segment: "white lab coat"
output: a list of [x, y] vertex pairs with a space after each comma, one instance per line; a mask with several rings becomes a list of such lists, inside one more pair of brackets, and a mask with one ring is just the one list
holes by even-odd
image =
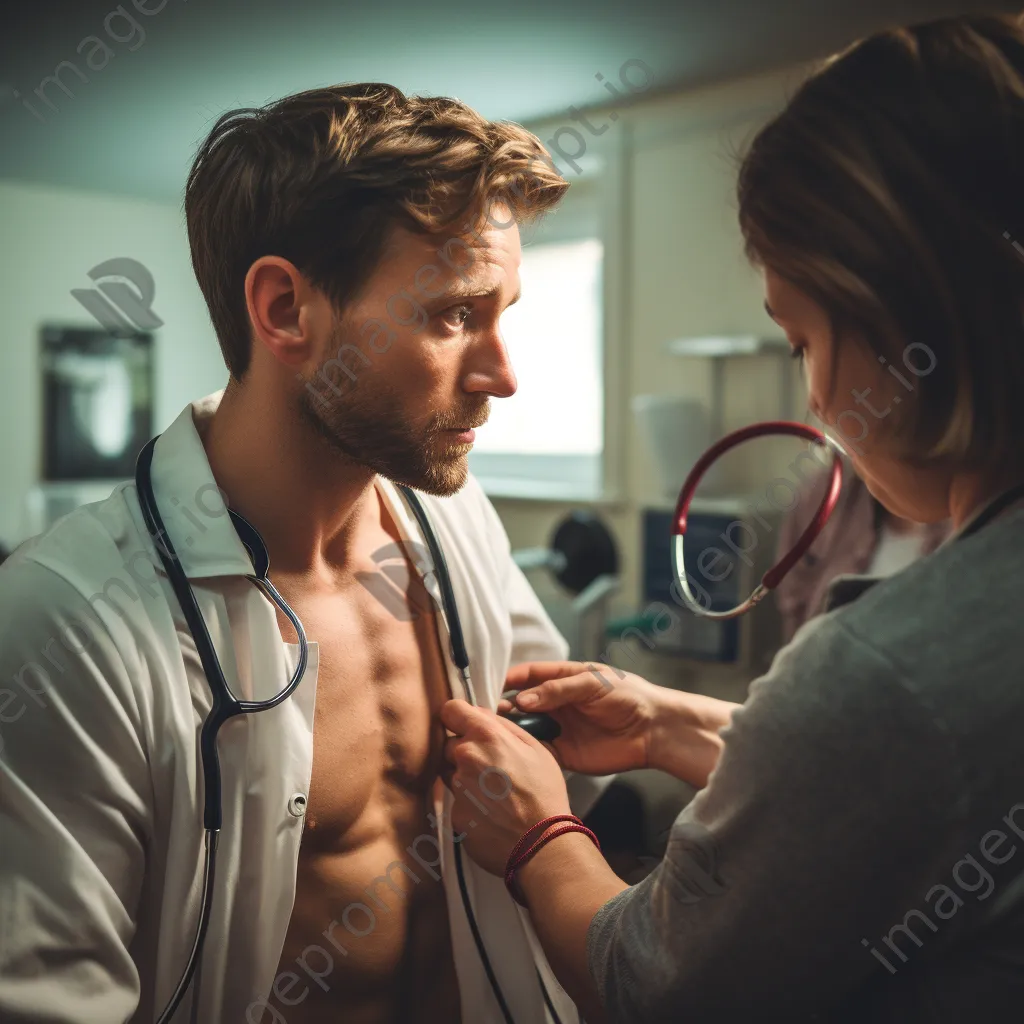
[[[196, 929], [202, 860], [202, 783], [198, 733], [212, 701], [191, 638], [141, 517], [133, 483], [124, 483], [104, 501], [80, 508], [16, 550], [0, 571], [0, 1017], [5, 1024], [106, 1024], [155, 1021], [180, 977]], [[293, 903], [304, 807], [311, 777], [318, 646], [313, 635], [305, 675], [291, 698], [273, 710], [231, 719], [220, 731], [223, 807], [213, 911], [205, 946], [198, 1020], [206, 1024], [256, 1023], [275, 978]], [[221, 393], [187, 407], [157, 443], [151, 476], [168, 533], [194, 590], [229, 683], [238, 697], [260, 699], [278, 692], [296, 664], [297, 647], [282, 642], [272, 605], [244, 576], [252, 567], [225, 511], [192, 416], [209, 416]], [[494, 709], [509, 665], [525, 660], [564, 658], [567, 648], [511, 557], [505, 529], [473, 479], [456, 497], [423, 498], [446, 556], [461, 615], [478, 703]], [[553, 978], [523, 910], [509, 898], [501, 881], [464, 858], [468, 888], [489, 955], [517, 1023], [548, 1020], [534, 970], [540, 968], [562, 1021], [579, 1020], [571, 1002]], [[440, 853], [464, 1023], [501, 1023], [462, 908], [449, 828]], [[422, 537], [392, 484], [377, 482], [404, 537], [419, 542]], [[583, 815], [608, 780], [570, 777], [574, 810]], [[281, 979], [281, 990], [294, 1000], [317, 980], [292, 964], [302, 983]], [[330, 933], [350, 949], [360, 940], [339, 921]], [[421, 543], [411, 547], [424, 573], [432, 569]], [[463, 696], [458, 673], [448, 661], [452, 694]], [[310, 971], [324, 974], [325, 958], [309, 954]], [[351, 915], [354, 931], [368, 928], [366, 915]], [[436, 847], [428, 840], [418, 847], [427, 861]], [[189, 1020], [190, 995], [174, 1020]], [[324, 938], [325, 953], [343, 956]]]

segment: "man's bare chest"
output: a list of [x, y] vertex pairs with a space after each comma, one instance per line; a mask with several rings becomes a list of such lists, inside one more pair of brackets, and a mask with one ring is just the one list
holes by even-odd
[[437, 1004], [443, 1020], [459, 1020], [459, 994], [450, 947], [445, 894], [437, 875], [421, 872], [408, 851], [421, 848], [428, 862], [437, 863], [425, 838], [435, 835], [432, 819], [445, 733], [437, 714], [449, 695], [447, 670], [437, 635], [437, 621], [427, 595], [419, 604], [383, 600], [359, 579], [332, 588], [277, 584], [303, 623], [309, 641], [317, 645], [312, 774], [302, 837], [293, 910], [281, 959], [281, 970], [290, 969], [313, 943], [321, 943], [325, 924], [349, 921], [355, 908], [363, 908], [356, 933], [339, 928], [347, 955], [334, 963], [328, 992], [312, 992], [300, 1010], [289, 1007], [286, 1018], [310, 1024], [342, 1019], [365, 1021], [413, 1020], [411, 1008]]
[[373, 588], [358, 584], [332, 592], [296, 593], [289, 601], [304, 625], [308, 639], [317, 644], [318, 658], [313, 744], [313, 766], [303, 844], [340, 851], [359, 847], [389, 826], [401, 832], [424, 813], [437, 780], [445, 736], [437, 714], [450, 695], [446, 664], [440, 646], [434, 609], [425, 594], [398, 603], [405, 595], [397, 589], [395, 599], [383, 602]]

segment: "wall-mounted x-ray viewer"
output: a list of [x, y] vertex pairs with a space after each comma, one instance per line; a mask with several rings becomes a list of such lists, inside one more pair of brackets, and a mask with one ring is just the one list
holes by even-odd
[[153, 433], [153, 335], [147, 332], [113, 333], [102, 328], [45, 326], [41, 330], [40, 349], [43, 425], [42, 479], [49, 481], [90, 480], [117, 480], [131, 477], [139, 451]]

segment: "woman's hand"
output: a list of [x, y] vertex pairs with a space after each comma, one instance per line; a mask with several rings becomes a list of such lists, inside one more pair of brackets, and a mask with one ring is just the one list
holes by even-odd
[[509, 701], [499, 703], [499, 711], [549, 712], [562, 727], [561, 735], [550, 744], [564, 769], [595, 775], [609, 774], [648, 766], [651, 728], [656, 714], [658, 688], [640, 677], [601, 665], [576, 662], [531, 662], [512, 667], [506, 678], [506, 689], [520, 691], [516, 696], [514, 709]]
[[448, 701], [440, 711], [441, 722], [455, 735], [447, 739], [444, 754], [449, 766], [441, 771], [445, 783], [453, 793], [452, 828], [472, 859], [493, 874], [502, 875], [513, 847], [530, 827], [548, 816], [571, 813], [565, 782], [559, 765], [547, 748], [519, 727], [489, 711], [456, 699]]
[[657, 686], [634, 674], [598, 664], [575, 662], [532, 662], [512, 667], [505, 682], [508, 689], [518, 691], [514, 704], [502, 700], [498, 711], [547, 712], [560, 723], [563, 732], [550, 745], [563, 769], [601, 775], [640, 768], [657, 768], [702, 789], [716, 763], [723, 743], [717, 733], [728, 724], [736, 704]]

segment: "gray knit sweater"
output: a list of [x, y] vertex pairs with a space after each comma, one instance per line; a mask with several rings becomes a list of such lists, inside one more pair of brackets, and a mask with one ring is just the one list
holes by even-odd
[[708, 784], [677, 819], [664, 861], [647, 879], [619, 894], [598, 911], [587, 934], [590, 968], [610, 1018], [616, 1024], [785, 1020], [892, 1022], [978, 1022], [1024, 1020], [1024, 510], [1016, 507], [969, 537], [955, 538], [900, 574], [866, 587], [849, 578], [832, 589], [833, 609], [804, 625], [762, 678], [752, 683], [749, 699], [724, 732], [725, 748]]

